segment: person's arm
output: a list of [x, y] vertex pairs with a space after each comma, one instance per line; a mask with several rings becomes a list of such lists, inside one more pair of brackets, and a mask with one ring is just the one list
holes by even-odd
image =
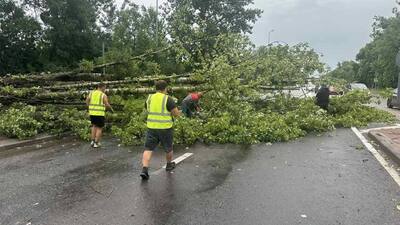
[[182, 112], [179, 110], [178, 109], [176, 106], [175, 108], [171, 110], [171, 115], [176, 118], [181, 116]]
[[167, 102], [167, 110], [170, 112], [173, 117], [179, 117], [181, 116], [181, 112], [177, 107], [175, 102], [173, 98], [169, 96]]
[[104, 95], [103, 97], [103, 101], [106, 107], [108, 108], [113, 112], [115, 111], [113, 109], [109, 102], [107, 95]]
[[89, 94], [86, 99], [86, 104], [89, 108], [91, 97], [91, 95]]
[[197, 112], [201, 111], [201, 107], [200, 106], [199, 101], [195, 101], [194, 105]]

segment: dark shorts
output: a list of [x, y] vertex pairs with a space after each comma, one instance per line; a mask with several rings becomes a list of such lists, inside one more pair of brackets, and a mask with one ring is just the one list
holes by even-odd
[[95, 127], [103, 128], [105, 124], [105, 117], [103, 116], [92, 116], [91, 114], [90, 118], [92, 125], [97, 126]]
[[146, 136], [145, 145], [144, 144], [145, 150], [147, 150], [154, 151], [156, 148], [160, 143], [166, 153], [171, 152], [173, 149], [173, 130], [172, 128], [170, 129], [148, 129]]

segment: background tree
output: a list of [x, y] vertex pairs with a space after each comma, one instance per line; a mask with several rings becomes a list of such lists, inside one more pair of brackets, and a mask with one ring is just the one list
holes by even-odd
[[353, 82], [358, 81], [359, 77], [358, 78], [359, 70], [359, 65], [357, 62], [353, 61], [343, 61], [345, 62], [338, 63], [337, 68], [334, 70], [328, 73], [327, 75], [337, 79], [341, 79], [345, 80], [350, 83], [351, 82]]
[[36, 59], [38, 53], [37, 48], [37, 44], [40, 40], [41, 28], [38, 22], [33, 18], [28, 16], [21, 7], [16, 5], [14, 0], [0, 0], [0, 74], [13, 73], [21, 73], [35, 70], [40, 68]]
[[357, 77], [359, 81], [365, 83], [369, 86], [374, 86], [374, 80], [377, 79], [379, 87], [392, 87], [396, 86], [399, 72], [398, 68], [395, 64], [395, 59], [400, 47], [400, 18], [398, 15], [390, 18], [379, 17], [375, 18], [375, 22], [373, 26], [372, 42], [368, 43], [365, 47], [361, 49], [357, 56], [357, 61], [360, 63]]
[[[41, 59], [46, 66], [46, 69], [54, 70], [58, 67], [76, 67], [79, 61], [85, 58], [90, 59], [101, 55], [102, 48], [102, 43], [107, 41], [107, 37], [101, 29], [99, 24], [110, 25], [111, 22], [105, 18], [108, 14], [103, 12], [108, 9], [109, 15], [112, 16], [114, 0], [102, 0], [98, 1], [90, 0], [25, 0], [24, 3], [28, 10], [34, 11], [39, 16], [45, 30], [41, 47], [42, 50]], [[103, 29], [106, 30], [108, 26]]]
[[258, 9], [253, 9], [249, 7], [253, 4], [253, 0], [224, 0], [220, 1], [208, 0], [168, 0], [168, 2], [164, 7], [164, 12], [169, 25], [169, 33], [175, 42], [180, 42], [193, 58], [193, 62], [199, 62], [207, 58], [214, 58], [216, 55], [213, 48], [215, 44], [217, 35], [231, 33], [240, 33], [242, 34], [251, 33], [252, 25], [260, 15], [262, 11]]

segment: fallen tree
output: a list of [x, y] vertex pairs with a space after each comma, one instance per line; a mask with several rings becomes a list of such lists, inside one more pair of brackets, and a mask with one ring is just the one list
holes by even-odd
[[159, 80], [174, 80], [173, 84], [174, 83], [182, 83], [179, 81], [185, 82], [183, 83], [196, 82], [192, 79], [185, 79], [181, 80], [176, 78], [184, 78], [190, 76], [190, 74], [183, 74], [179, 75], [165, 76], [153, 77], [149, 77], [119, 80], [112, 81], [96, 82], [81, 83], [62, 85], [56, 85], [43, 87], [44, 89], [49, 90], [55, 91], [58, 90], [65, 90], [79, 88], [93, 88], [102, 83], [108, 86], [124, 85], [129, 84], [133, 84], [150, 83]]
[[[60, 92], [53, 92], [42, 89], [35, 88], [37, 89], [12, 89], [5, 93], [0, 91], [0, 103], [4, 105], [9, 105], [15, 102], [20, 102], [36, 104], [49, 104], [53, 102], [72, 102], [78, 100], [84, 100], [88, 94], [92, 90], [87, 90], [75, 91], [75, 90]], [[110, 96], [115, 95], [140, 95], [154, 93], [155, 89], [151, 87], [123, 87], [121, 88], [107, 89], [106, 93]], [[198, 90], [203, 90], [206, 88], [202, 86], [179, 86], [177, 87], [170, 87], [169, 89], [171, 93], [177, 92], [181, 92], [185, 93]]]
[[108, 81], [118, 79], [118, 75], [110, 74], [103, 75], [99, 73], [88, 73], [66, 72], [61, 73], [45, 74], [35, 74], [13, 75], [0, 77], [0, 84], [5, 85], [11, 85], [15, 87], [23, 87], [42, 86], [51, 85], [59, 81], [63, 82], [72, 81]]

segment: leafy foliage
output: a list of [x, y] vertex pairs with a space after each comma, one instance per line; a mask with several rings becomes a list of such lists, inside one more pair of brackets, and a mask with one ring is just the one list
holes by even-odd
[[10, 137], [16, 137], [22, 139], [34, 136], [38, 133], [38, 129], [43, 125], [41, 123], [34, 119], [35, 111], [36, 113], [36, 108], [32, 106], [19, 105], [19, 106], [10, 108], [4, 111], [0, 119], [0, 134]]
[[36, 59], [39, 53], [36, 50], [36, 45], [41, 33], [41, 28], [39, 23], [27, 15], [22, 8], [16, 5], [15, 1], [9, 0], [0, 0], [0, 64], [0, 74], [26, 72], [35, 68], [35, 67], [38, 62]]
[[203, 0], [169, 0], [163, 9], [169, 26], [169, 33], [175, 42], [181, 44], [183, 48], [187, 51], [192, 58], [192, 63], [200, 62], [204, 60], [211, 59], [216, 57], [214, 49], [217, 37], [222, 34], [233, 33], [239, 34], [244, 33], [250, 33], [253, 24], [263, 11], [249, 7], [253, 4], [253, 0], [230, 1], [228, 0], [219, 1]]

